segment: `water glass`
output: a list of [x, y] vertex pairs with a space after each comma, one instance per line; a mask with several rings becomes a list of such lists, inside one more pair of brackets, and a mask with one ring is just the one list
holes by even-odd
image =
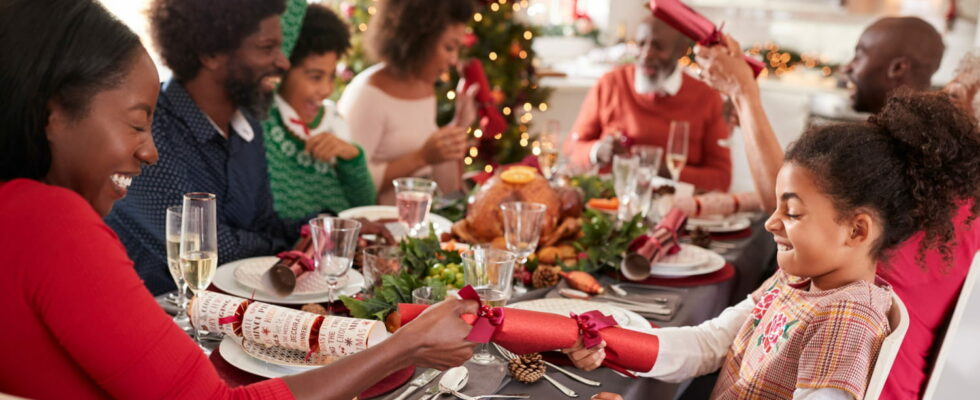
[[[187, 286], [196, 294], [207, 289], [211, 285], [218, 262], [216, 207], [216, 196], [210, 193], [198, 192], [184, 194], [182, 210], [179, 251], [180, 257], [180, 268]], [[195, 339], [199, 345], [207, 353], [211, 352], [201, 345], [201, 329], [195, 329]]]
[[318, 217], [310, 220], [309, 225], [313, 243], [313, 259], [317, 270], [326, 277], [328, 289], [327, 293], [328, 303], [335, 301], [335, 292], [342, 278], [345, 277], [352, 265], [361, 226], [360, 222], [350, 219], [327, 217]]
[[437, 185], [434, 181], [421, 178], [408, 177], [394, 180], [394, 185], [396, 196], [396, 204], [399, 222], [406, 226], [409, 237], [418, 237], [421, 232], [429, 213], [432, 201]]
[[631, 150], [633, 155], [638, 158], [640, 167], [651, 168], [656, 174], [659, 170], [664, 153], [664, 149], [658, 146], [644, 145], [634, 145]]
[[646, 218], [649, 212], [652, 200], [653, 188], [653, 180], [657, 175], [657, 171], [650, 167], [642, 166], [636, 170], [634, 190], [630, 195], [630, 199], [626, 207], [626, 212], [625, 219], [629, 219], [638, 214]]
[[188, 286], [182, 274], [180, 262], [180, 250], [182, 211], [182, 206], [171, 206], [166, 209], [166, 225], [165, 229], [166, 243], [166, 252], [168, 269], [177, 286], [177, 290], [174, 301], [179, 311], [173, 319], [178, 326], [187, 333], [191, 334], [193, 330], [187, 312], [187, 292]]
[[445, 296], [445, 292], [440, 296], [437, 295], [436, 290], [429, 286], [416, 288], [412, 292], [413, 304], [430, 305], [435, 304], [443, 300]]
[[[465, 283], [472, 286], [480, 296], [483, 303], [493, 307], [503, 307], [512, 294], [512, 279], [516, 257], [512, 252], [484, 247], [476, 247], [463, 253], [462, 257]], [[481, 344], [478, 348], [471, 361], [480, 364], [488, 364], [494, 362], [494, 358], [486, 344]]]
[[613, 169], [614, 189], [619, 202], [619, 207], [617, 215], [619, 220], [625, 220], [629, 211], [630, 202], [633, 200], [636, 184], [636, 173], [639, 168], [639, 158], [626, 155], [615, 155], [613, 159]]
[[399, 246], [385, 245], [373, 245], [362, 249], [363, 259], [363, 266], [362, 270], [365, 281], [364, 291], [370, 293], [373, 287], [380, 286], [384, 275], [393, 275], [398, 274], [401, 270], [401, 260], [402, 254]]
[[680, 174], [686, 163], [688, 157], [689, 135], [689, 123], [686, 121], [672, 121], [670, 125], [666, 160], [668, 169], [672, 178], [675, 182], [679, 181]]

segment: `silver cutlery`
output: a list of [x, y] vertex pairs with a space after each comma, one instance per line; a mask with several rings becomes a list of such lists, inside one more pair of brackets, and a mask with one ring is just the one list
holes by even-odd
[[458, 398], [465, 400], [471, 400], [470, 396], [457, 392], [465, 386], [468, 381], [468, 370], [464, 367], [456, 367], [446, 371], [446, 373], [440, 380], [438, 384], [440, 392], [437, 397], [445, 393], [451, 394]]
[[[560, 391], [567, 396], [572, 398], [579, 397], [578, 393], [557, 381], [552, 378], [545, 373], [541, 376], [546, 380], [554, 386]], [[509, 361], [518, 357], [513, 353], [494, 343], [494, 346], [502, 356]], [[566, 370], [561, 372], [567, 372]]]
[[[613, 284], [609, 286], [615, 294], [621, 297], [629, 296], [629, 292], [627, 292], [620, 284]], [[655, 302], [660, 303], [665, 303], [669, 302], [669, 299], [665, 297], [645, 297]]]
[[401, 394], [393, 400], [404, 400], [417, 390], [425, 386], [441, 373], [435, 369], [431, 369], [424, 372], [412, 380]]

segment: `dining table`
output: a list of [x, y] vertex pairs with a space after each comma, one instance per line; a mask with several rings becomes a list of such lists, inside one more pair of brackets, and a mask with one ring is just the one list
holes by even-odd
[[[724, 269], [705, 277], [655, 280], [642, 286], [645, 295], [660, 293], [680, 299], [668, 319], [660, 318], [650, 321], [651, 327], [668, 327], [696, 325], [715, 317], [727, 307], [741, 301], [775, 271], [776, 247], [771, 235], [763, 227], [765, 215], [751, 215], [752, 224], [743, 232], [713, 235], [713, 242], [720, 244], [710, 247], [723, 257], [727, 263]], [[601, 368], [588, 372], [566, 367], [582, 377], [602, 383], [597, 387], [586, 385], [549, 368], [548, 376], [578, 393], [578, 398], [588, 398], [599, 392], [612, 392], [620, 394], [626, 399], [674, 399], [679, 397], [692, 381], [667, 382], [651, 378], [631, 378], [609, 368]], [[462, 392], [471, 395], [494, 393], [525, 393], [534, 399], [556, 399], [569, 398], [543, 379], [526, 385], [513, 379], [506, 373], [506, 364], [502, 361], [496, 365], [486, 366], [467, 363], [471, 378]], [[217, 350], [209, 355], [220, 376], [233, 387], [267, 379], [238, 369], [223, 359]], [[513, 304], [537, 299], [560, 298], [557, 287], [530, 290], [511, 298], [509, 303]], [[428, 388], [439, 383], [437, 378], [426, 386], [399, 400], [410, 400], [422, 398]], [[396, 400], [408, 384], [374, 398], [386, 400]], [[175, 309], [162, 294], [156, 298], [165, 310], [174, 314]], [[598, 280], [605, 285], [619, 283], [621, 277], [605, 275]], [[559, 364], [563, 361], [558, 352], [547, 358]], [[416, 368], [412, 379], [426, 371], [422, 368]], [[217, 348], [218, 341], [210, 341], [210, 346]]]

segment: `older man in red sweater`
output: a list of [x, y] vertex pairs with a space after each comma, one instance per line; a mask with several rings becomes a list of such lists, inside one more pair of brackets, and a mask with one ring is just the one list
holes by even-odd
[[[604, 75], [587, 96], [572, 131], [572, 136], [565, 146], [565, 151], [575, 164], [582, 166], [607, 163], [611, 158], [619, 135], [631, 138], [634, 144], [652, 145], [666, 148], [671, 121], [688, 121], [690, 128], [687, 164], [680, 175], [680, 180], [694, 184], [698, 189], [727, 191], [731, 180], [731, 157], [726, 142], [730, 132], [723, 115], [723, 102], [718, 92], [696, 79], [684, 73], [677, 65], [677, 60], [685, 55], [692, 42], [670, 26], [650, 16], [639, 26], [637, 33], [637, 43], [641, 50], [639, 59], [634, 63], [616, 69]], [[668, 176], [662, 166], [661, 175]]]

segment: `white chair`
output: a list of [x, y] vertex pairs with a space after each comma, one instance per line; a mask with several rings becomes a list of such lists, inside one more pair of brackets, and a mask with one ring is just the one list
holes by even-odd
[[980, 347], [976, 340], [980, 335], [980, 291], [977, 287], [980, 283], [980, 251], [974, 258], [954, 310], [933, 369], [925, 390], [923, 400], [942, 399], [963, 399], [980, 397], [980, 380], [977, 375], [980, 370]]
[[892, 304], [889, 310], [888, 318], [891, 331], [884, 340], [879, 351], [870, 380], [865, 393], [864, 400], [874, 400], [878, 398], [883, 388], [909, 326], [909, 316], [906, 308], [904, 304], [896, 294], [892, 293]]

